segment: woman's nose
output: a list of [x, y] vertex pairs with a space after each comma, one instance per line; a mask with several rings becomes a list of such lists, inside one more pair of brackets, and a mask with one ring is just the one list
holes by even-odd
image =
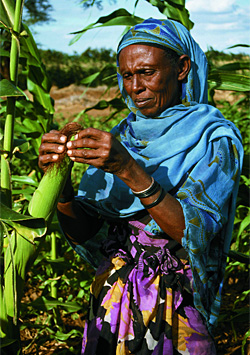
[[144, 86], [141, 79], [139, 74], [134, 74], [132, 78], [132, 90], [134, 93], [138, 93], [144, 90]]

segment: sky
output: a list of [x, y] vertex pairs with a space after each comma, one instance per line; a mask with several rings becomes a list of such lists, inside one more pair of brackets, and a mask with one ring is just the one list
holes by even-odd
[[[49, 0], [54, 10], [51, 14], [55, 21], [41, 25], [36, 25], [31, 28], [33, 34], [36, 42], [42, 50], [51, 49], [70, 54], [76, 53], [80, 54], [85, 51], [88, 47], [95, 48], [104, 48], [116, 50], [118, 44], [125, 27], [119, 26], [103, 29], [93, 29], [84, 34], [78, 41], [71, 45], [68, 44], [74, 37], [71, 33], [82, 29], [89, 24], [97, 21], [99, 17], [107, 15], [115, 10], [119, 8], [124, 8], [132, 14], [135, 0], [117, 0], [116, 3], [111, 0], [103, 0], [103, 10], [101, 11], [95, 6], [87, 10], [83, 9], [76, 0]], [[242, 52], [250, 54], [250, 48], [244, 48], [240, 47], [232, 49], [226, 49], [236, 44], [250, 44], [250, 0], [186, 0], [186, 8], [189, 10], [190, 18], [195, 24], [191, 32], [192, 36], [204, 51], [211, 47], [216, 50], [220, 51], [236, 53]], [[163, 15], [153, 6], [144, 0], [139, 0], [135, 13], [139, 17], [146, 18], [150, 17], [163, 18]]]

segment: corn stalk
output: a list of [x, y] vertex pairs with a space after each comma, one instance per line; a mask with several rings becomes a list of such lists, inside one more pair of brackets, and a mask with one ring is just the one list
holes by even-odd
[[[17, 322], [26, 275], [29, 268], [33, 263], [41, 248], [45, 237], [46, 230], [46, 226], [41, 223], [50, 223], [58, 201], [72, 166], [71, 160], [65, 154], [60, 162], [51, 166], [44, 175], [29, 204], [29, 210], [30, 216], [23, 216], [15, 212], [3, 205], [3, 208], [6, 212], [4, 218], [2, 212], [1, 222], [9, 239], [9, 243], [5, 253], [4, 278], [4, 284], [1, 289], [2, 293], [1, 303], [3, 315], [2, 317], [3, 321], [1, 327], [1, 336], [4, 340], [4, 347], [11, 341], [11, 350], [8, 346], [8, 355], [15, 351], [20, 350], [19, 331]], [[73, 123], [65, 126], [71, 128], [68, 132], [68, 139], [79, 130], [80, 125]], [[54, 298], [56, 295], [55, 286], [52, 290]], [[10, 226], [12, 230], [11, 235], [7, 232]], [[40, 233], [35, 233], [36, 224]], [[72, 131], [72, 126], [75, 127]]]
[[[13, 146], [14, 129], [15, 109], [15, 105], [16, 97], [7, 97], [7, 113], [5, 125], [3, 149], [5, 153], [2, 157], [1, 162], [1, 188], [5, 193], [6, 200], [6, 204], [11, 207], [12, 196], [11, 195], [11, 183], [10, 164], [12, 156]], [[11, 31], [12, 38], [11, 42], [10, 61], [10, 79], [12, 83], [16, 86], [18, 77], [18, 63], [20, 51], [20, 47], [19, 38], [21, 26], [22, 11], [24, 0], [17, 0], [16, 3], [13, 29]]]
[[[3, 151], [4, 153], [1, 157], [1, 190], [4, 194], [4, 201], [8, 207], [12, 207], [12, 193], [10, 165], [12, 157], [13, 147], [15, 108], [16, 97], [11, 95], [7, 99], [7, 110], [4, 133]], [[24, 0], [17, 0], [14, 13], [10, 11], [8, 2], [2, 4], [5, 6], [5, 11], [10, 13], [10, 23], [3, 24], [8, 28], [11, 23], [11, 39], [10, 62], [10, 80], [12, 85], [16, 86], [18, 77], [18, 63], [20, 51], [19, 35], [20, 35], [22, 11]], [[15, 330], [8, 322], [7, 301], [8, 297], [5, 291], [4, 279], [1, 274], [0, 298], [1, 296], [1, 338], [7, 338], [7, 342], [14, 343], [13, 338], [17, 338]], [[3, 240], [4, 233], [10, 239], [10, 235], [7, 226], [1, 221], [1, 240]], [[9, 255], [12, 261], [14, 258], [12, 244], [9, 239], [8, 247]], [[11, 283], [12, 288], [11, 293], [14, 299], [16, 298], [16, 284]], [[15, 275], [12, 266], [12, 282]], [[0, 245], [4, 245], [2, 241]], [[13, 322], [16, 323], [16, 318]]]
[[[0, 276], [0, 317], [1, 321], [0, 328], [0, 352], [8, 355], [21, 353], [21, 349], [18, 322], [21, 301], [27, 272], [34, 261], [43, 243], [47, 229], [47, 225], [50, 221], [70, 168], [70, 160], [66, 156], [61, 164], [59, 173], [58, 167], [51, 169], [44, 177], [30, 204], [30, 216], [26, 216], [16, 212], [12, 208], [11, 162], [13, 153], [13, 144], [15, 117], [16, 97], [23, 95], [16, 86], [18, 79], [18, 64], [20, 52], [20, 39], [25, 49], [29, 48], [30, 53], [37, 62], [37, 66], [31, 66], [29, 71], [28, 88], [33, 94], [39, 96], [39, 102], [45, 107], [51, 108], [46, 81], [43, 81], [44, 87], [39, 87], [34, 70], [42, 70], [34, 41], [27, 28], [25, 34], [27, 40], [21, 38], [21, 19], [24, 0], [2, 0], [0, 5], [1, 15], [1, 27], [11, 32], [10, 69], [10, 81], [3, 79], [1, 83], [0, 96], [7, 96], [7, 105], [3, 147], [1, 159], [1, 198], [2, 202], [0, 208], [0, 239], [1, 253], [4, 257], [4, 264]], [[49, 187], [54, 180], [54, 187], [52, 192], [48, 192], [48, 185], [44, 187], [45, 191], [41, 192], [45, 180], [49, 180]], [[45, 118], [40, 118], [42, 127], [47, 128]]]

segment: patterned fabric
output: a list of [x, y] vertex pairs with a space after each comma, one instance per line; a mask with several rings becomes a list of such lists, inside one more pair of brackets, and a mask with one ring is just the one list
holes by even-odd
[[[139, 38], [142, 43], [151, 43], [152, 37], [164, 43], [166, 34], [168, 46], [170, 41], [175, 46], [182, 43], [182, 52], [189, 54], [193, 58], [192, 73], [188, 75], [186, 91], [190, 92], [189, 99], [196, 99], [199, 103], [193, 101], [168, 108], [157, 117], [152, 119], [144, 116], [138, 111], [134, 111], [132, 103], [124, 91], [118, 74], [118, 78], [120, 89], [131, 111], [127, 118], [111, 131], [126, 148], [134, 159], [152, 176], [161, 184], [164, 189], [179, 200], [183, 209], [186, 227], [182, 243], [188, 254], [193, 277], [194, 304], [204, 317], [211, 332], [217, 320], [221, 298], [221, 291], [226, 260], [232, 233], [236, 200], [243, 157], [243, 151], [240, 133], [232, 123], [226, 120], [216, 108], [206, 104], [206, 62], [204, 54], [182, 25], [173, 21], [162, 21], [150, 19], [130, 30], [129, 34], [124, 37], [119, 45], [118, 52], [123, 48]], [[135, 197], [127, 185], [114, 175], [91, 166], [84, 175], [80, 184], [77, 200], [81, 201], [82, 207], [88, 213], [98, 213], [108, 220], [128, 218], [145, 209], [139, 199]], [[159, 236], [163, 232], [153, 220], [145, 226], [145, 230]], [[79, 254], [85, 248], [96, 261], [95, 254], [88, 248], [94, 239], [83, 246], [78, 247]]]
[[211, 355], [216, 354], [214, 343], [208, 332], [202, 317], [193, 305], [192, 296], [192, 287], [191, 283], [192, 277], [190, 266], [185, 258], [185, 252], [176, 241], [164, 239], [154, 239], [152, 235], [144, 231], [144, 225], [135, 221], [130, 221], [131, 232], [126, 227], [116, 226], [109, 235], [109, 239], [103, 244], [103, 249], [107, 257], [100, 266], [91, 288], [91, 295], [89, 315], [85, 328], [83, 342], [82, 354], [91, 355], [116, 354], [153, 355], [174, 354], [187, 354]]

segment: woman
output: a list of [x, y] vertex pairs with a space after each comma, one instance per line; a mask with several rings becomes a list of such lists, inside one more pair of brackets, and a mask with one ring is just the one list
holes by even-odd
[[219, 312], [223, 275], [232, 232], [236, 198], [243, 155], [240, 134], [233, 124], [224, 119], [217, 109], [207, 104], [207, 62], [204, 54], [186, 29], [176, 21], [148, 19], [128, 31], [119, 44], [117, 58], [119, 88], [131, 113], [109, 133], [91, 128], [84, 129], [64, 148], [65, 137], [54, 131], [44, 135], [40, 150], [39, 163], [42, 169], [57, 159], [65, 149], [73, 162], [86, 163], [90, 165], [79, 186], [78, 196], [74, 197], [69, 180], [58, 206], [58, 215], [61, 226], [69, 242], [78, 253], [93, 263], [97, 260], [96, 252], [101, 250], [103, 259], [98, 267], [95, 279], [91, 287], [90, 309], [85, 328], [82, 353], [90, 355], [97, 354], [216, 354], [212, 334]]

